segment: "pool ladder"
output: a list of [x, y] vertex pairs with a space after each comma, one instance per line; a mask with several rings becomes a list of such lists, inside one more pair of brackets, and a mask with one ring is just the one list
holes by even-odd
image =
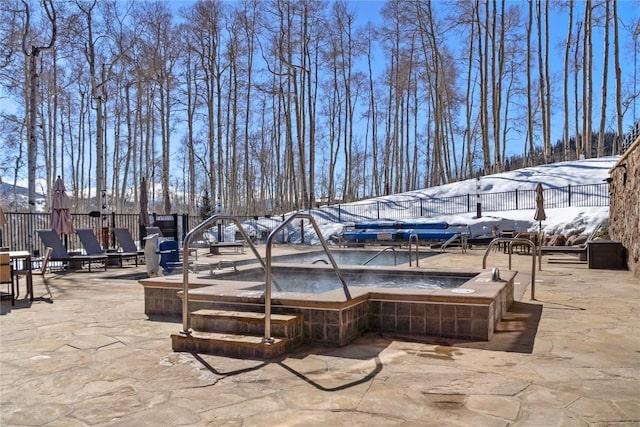
[[[248, 245], [265, 272], [269, 270], [267, 266], [257, 250], [251, 239], [244, 229], [239, 219], [233, 216], [219, 214], [210, 217], [188, 232], [184, 239], [183, 248], [183, 265], [189, 266], [190, 245], [193, 238], [212, 224], [221, 220], [225, 220], [233, 222], [244, 240]], [[183, 271], [182, 292], [183, 290], [182, 311], [183, 329], [181, 333], [187, 335], [191, 335], [191, 329], [190, 325], [191, 321], [189, 306], [189, 290], [188, 281], [189, 269], [184, 267]], [[279, 288], [277, 281], [274, 281]]]
[[397, 264], [397, 255], [394, 247], [390, 246], [389, 247], [385, 247], [363, 263], [362, 266], [367, 265], [372, 261], [382, 254], [387, 251], [392, 251], [394, 255], [394, 266], [398, 265]]
[[[512, 259], [513, 245], [514, 243], [525, 244], [532, 248], [532, 260], [531, 283], [531, 300], [535, 300], [535, 281], [536, 259], [536, 246], [530, 239], [522, 238], [494, 238], [489, 244], [483, 257], [483, 264], [482, 268], [486, 270], [486, 260], [490, 251], [495, 244], [503, 242], [509, 243], [508, 249], [509, 261], [509, 271], [512, 267]], [[492, 272], [492, 279], [496, 278], [499, 281], [499, 271], [495, 266]]]
[[266, 265], [265, 269], [266, 273], [265, 294], [265, 325], [263, 343], [273, 343], [274, 339], [271, 336], [271, 286], [272, 276], [271, 272], [272, 268], [272, 247], [273, 241], [278, 232], [286, 227], [289, 223], [298, 218], [309, 220], [312, 225], [332, 267], [341, 282], [344, 293], [347, 300], [352, 300], [350, 291], [338, 266], [315, 220], [311, 215], [303, 213], [295, 213], [284, 221], [270, 233], [266, 240]]
[[415, 239], [415, 249], [416, 263], [416, 267], [420, 266], [419, 265], [419, 239], [417, 235], [418, 234], [412, 233], [409, 237], [409, 266], [412, 266], [412, 243]]

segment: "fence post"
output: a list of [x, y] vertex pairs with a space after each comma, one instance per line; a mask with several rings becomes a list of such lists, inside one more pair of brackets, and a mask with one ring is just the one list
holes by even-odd
[[571, 207], [571, 186], [569, 183], [568, 188], [568, 206]]
[[518, 190], [516, 187], [515, 192], [515, 209], [518, 210]]
[[178, 215], [179, 214], [175, 213], [171, 216], [173, 216], [173, 224], [175, 232], [175, 237], [176, 241], [180, 242], [182, 240], [181, 237], [183, 236], [180, 236], [178, 226]]
[[111, 248], [116, 248], [115, 234], [112, 231], [116, 226], [116, 215], [115, 211], [112, 211], [111, 216], [111, 231], [110, 236], [111, 242]]
[[338, 221], [341, 222], [342, 222], [341, 213], [341, 206], [342, 205], [338, 204]]
[[421, 216], [425, 215], [423, 213], [423, 199], [420, 199], [420, 216]]
[[182, 234], [183, 238], [184, 238], [189, 230], [189, 218], [188, 214], [183, 213], [182, 216]]
[[470, 209], [471, 204], [470, 200], [471, 200], [470, 194], [467, 194], [467, 212], [471, 212], [471, 207]]
[[377, 213], [377, 218], [379, 221], [380, 217], [380, 202], [378, 201], [376, 201]]

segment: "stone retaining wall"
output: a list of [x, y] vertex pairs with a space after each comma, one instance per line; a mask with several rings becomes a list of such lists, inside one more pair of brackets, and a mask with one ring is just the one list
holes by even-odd
[[609, 233], [612, 239], [621, 242], [626, 249], [628, 267], [633, 273], [635, 277], [640, 277], [640, 136], [634, 142], [610, 171], [611, 178], [610, 189], [611, 193], [610, 204], [610, 224]]

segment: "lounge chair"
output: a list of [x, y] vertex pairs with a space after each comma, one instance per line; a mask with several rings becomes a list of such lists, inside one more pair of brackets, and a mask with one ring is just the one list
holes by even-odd
[[122, 268], [123, 264], [123, 259], [128, 258], [134, 258], [137, 267], [137, 260], [138, 256], [137, 252], [104, 252], [93, 230], [91, 229], [76, 229], [76, 232], [85, 250], [88, 255], [104, 255], [110, 260], [116, 260]]
[[140, 256], [144, 255], [144, 249], [139, 249], [135, 243], [131, 234], [127, 228], [113, 228], [112, 230], [121, 249], [123, 253], [136, 253]]
[[592, 231], [587, 238], [585, 242], [579, 245], [563, 246], [541, 246], [540, 250], [542, 254], [555, 253], [561, 253], [578, 255], [580, 260], [581, 261], [585, 261], [587, 256], [587, 251], [589, 243], [594, 240], [595, 236], [602, 226], [600, 222]]
[[91, 255], [70, 255], [62, 242], [57, 232], [54, 230], [40, 229], [42, 230], [36, 230], [38, 235], [45, 247], [51, 247], [52, 251], [50, 261], [59, 261], [68, 264], [76, 261], [81, 266], [87, 263], [89, 272], [91, 272], [92, 263], [102, 263], [106, 272], [107, 254]]

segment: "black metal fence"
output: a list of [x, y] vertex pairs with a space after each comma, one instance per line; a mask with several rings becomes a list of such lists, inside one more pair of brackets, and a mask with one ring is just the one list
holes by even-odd
[[[320, 207], [309, 211], [316, 219], [340, 222], [355, 222], [368, 219], [391, 220], [420, 217], [431, 217], [439, 215], [452, 215], [476, 212], [477, 205], [480, 201], [482, 212], [489, 212], [530, 209], [536, 209], [535, 190], [513, 190], [515, 191], [461, 195], [441, 198], [418, 196], [404, 196], [400, 198], [395, 195], [391, 201], [382, 199], [371, 202], [358, 202]], [[609, 183], [594, 184], [549, 188], [543, 190], [545, 208], [588, 207], [609, 206]]]
[[[395, 196], [391, 199], [381, 199], [371, 202], [358, 202], [319, 207], [308, 211], [317, 221], [352, 222], [371, 219], [386, 220], [461, 214], [476, 212], [477, 202], [481, 204], [482, 212], [489, 212], [528, 209], [535, 209], [535, 190], [515, 190], [506, 192], [460, 195], [442, 198], [414, 196], [409, 195]], [[13, 250], [31, 250], [35, 256], [45, 250], [35, 230], [50, 228], [50, 213], [5, 212], [7, 223], [2, 229], [0, 246], [8, 246]], [[609, 183], [593, 184], [544, 189], [544, 208], [586, 207], [609, 206]], [[115, 238], [111, 232], [112, 227], [127, 228], [135, 239], [141, 242], [146, 234], [139, 224], [139, 216], [135, 214], [121, 214], [111, 213], [97, 218], [87, 214], [73, 213], [74, 228], [92, 228], [103, 242], [108, 241], [107, 248], [116, 248]], [[201, 222], [200, 217], [183, 214], [151, 214], [150, 222], [159, 227], [164, 235], [182, 241], [187, 233]], [[240, 217], [248, 229], [264, 233], [268, 231], [259, 217]], [[81, 250], [82, 246], [76, 236], [76, 234], [62, 236], [69, 251]], [[222, 226], [211, 229], [212, 239], [222, 241], [233, 239], [233, 236], [224, 235]], [[275, 223], [284, 220], [284, 216], [270, 217]]]

